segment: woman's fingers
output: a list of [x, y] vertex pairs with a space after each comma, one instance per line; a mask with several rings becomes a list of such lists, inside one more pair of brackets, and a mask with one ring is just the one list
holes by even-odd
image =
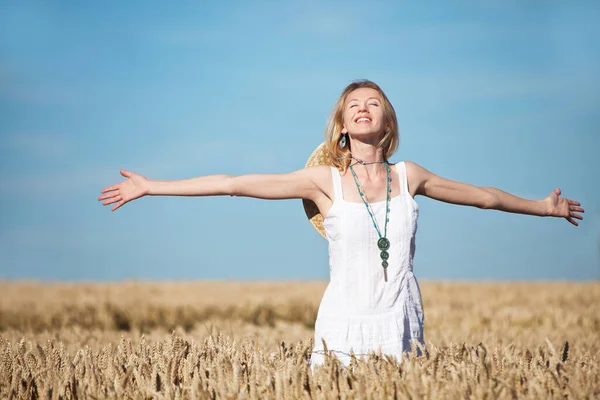
[[[99, 201], [105, 200], [101, 204], [106, 205], [114, 204], [112, 211], [116, 210], [126, 203], [132, 199], [131, 194], [132, 188], [135, 188], [135, 184], [131, 185], [132, 180], [128, 180], [118, 184], [107, 187], [101, 190], [101, 194], [98, 198]], [[124, 177], [131, 179], [134, 173], [120, 168], [120, 174]], [[128, 201], [123, 198], [124, 194]]]
[[[121, 183], [107, 187], [101, 190], [101, 193], [104, 193], [109, 192], [114, 190], [118, 190], [121, 186], [123, 182], [121, 182]], [[123, 177], [130, 178], [132, 178], [131, 177], [133, 173], [123, 169], [122, 170], [121, 168], [120, 173]]]
[[578, 224], [575, 220], [574, 221], [572, 217], [566, 217], [567, 221], [574, 225], [574, 226], [578, 226]]
[[116, 190], [118, 190], [119, 186], [120, 185], [112, 185], [114, 186], [107, 187], [101, 190], [101, 193], [104, 193]]
[[115, 205], [111, 210], [112, 211], [114, 211], [121, 207], [121, 206], [126, 203], [123, 201], [121, 201]]
[[584, 213], [585, 211], [581, 206], [580, 202], [573, 200], [568, 200], [569, 208], [569, 216], [567, 217], [566, 218], [568, 222], [575, 226], [578, 226], [578, 222], [575, 220], [583, 220], [583, 216], [579, 213]]
[[107, 200], [102, 203], [104, 205], [108, 205], [122, 200], [122, 197], [120, 196], [116, 196]]
[[118, 191], [114, 191], [111, 193], [106, 193], [98, 197], [98, 200], [103, 200], [108, 198], [113, 197], [119, 194], [119, 192]]
[[121, 189], [123, 187], [123, 183], [128, 182], [126, 181], [125, 181], [118, 184], [112, 185], [101, 190], [101, 193], [106, 193], [117, 190]]

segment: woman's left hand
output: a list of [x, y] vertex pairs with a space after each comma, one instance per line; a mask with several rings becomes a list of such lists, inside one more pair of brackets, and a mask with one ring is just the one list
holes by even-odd
[[562, 217], [572, 224], [578, 226], [576, 219], [582, 220], [583, 218], [580, 213], [584, 213], [584, 210], [579, 202], [560, 197], [561, 191], [557, 187], [550, 195], [543, 200], [543, 201], [547, 207], [547, 216]]

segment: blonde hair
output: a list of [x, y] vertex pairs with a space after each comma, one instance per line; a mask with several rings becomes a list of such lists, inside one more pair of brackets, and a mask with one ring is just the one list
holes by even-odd
[[374, 89], [381, 95], [383, 103], [383, 108], [385, 132], [382, 139], [378, 144], [378, 147], [383, 149], [384, 160], [387, 160], [394, 154], [398, 147], [399, 143], [399, 136], [397, 120], [395, 110], [387, 97], [381, 88], [374, 82], [367, 80], [360, 80], [351, 83], [344, 89], [334, 106], [327, 122], [325, 133], [325, 152], [328, 165], [333, 166], [344, 172], [348, 167], [350, 163], [351, 152], [351, 145], [349, 135], [344, 149], [339, 147], [339, 143], [343, 126], [343, 111], [345, 102], [349, 94], [357, 89], [364, 88]]

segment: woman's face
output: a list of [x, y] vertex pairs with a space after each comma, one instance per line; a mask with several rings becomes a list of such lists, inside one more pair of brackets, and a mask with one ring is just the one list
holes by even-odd
[[373, 135], [379, 136], [384, 131], [384, 114], [382, 98], [377, 90], [369, 88], [361, 88], [355, 90], [348, 95], [344, 103], [343, 116], [343, 127], [342, 132], [351, 134], [352, 136]]

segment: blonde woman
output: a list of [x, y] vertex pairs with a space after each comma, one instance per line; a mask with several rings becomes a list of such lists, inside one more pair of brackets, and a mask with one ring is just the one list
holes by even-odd
[[315, 345], [311, 360], [313, 366], [324, 363], [324, 352], [329, 351], [347, 365], [353, 354], [358, 357], [377, 351], [400, 358], [404, 352], [410, 350], [412, 340], [424, 345], [423, 332], [424, 320], [420, 290], [413, 272], [418, 206], [414, 199], [418, 194], [449, 203], [530, 215], [560, 217], [577, 226], [583, 212], [579, 202], [563, 198], [559, 189], [554, 189], [544, 200], [526, 200], [491, 187], [479, 187], [442, 178], [413, 162], [388, 163], [399, 142], [396, 114], [390, 102], [379, 86], [369, 81], [357, 81], [346, 87], [335, 105], [327, 126], [325, 142], [316, 152], [324, 164], [284, 174], [245, 175], [241, 176], [213, 175], [173, 181], [155, 181], [133, 172], [120, 170], [126, 181], [103, 189], [98, 199], [105, 205], [113, 204], [113, 211], [133, 200], [146, 195], [183, 196], [242, 196], [266, 199], [302, 199], [313, 202], [322, 218], [319, 223], [329, 243], [330, 280], [320, 305], [315, 327]]

